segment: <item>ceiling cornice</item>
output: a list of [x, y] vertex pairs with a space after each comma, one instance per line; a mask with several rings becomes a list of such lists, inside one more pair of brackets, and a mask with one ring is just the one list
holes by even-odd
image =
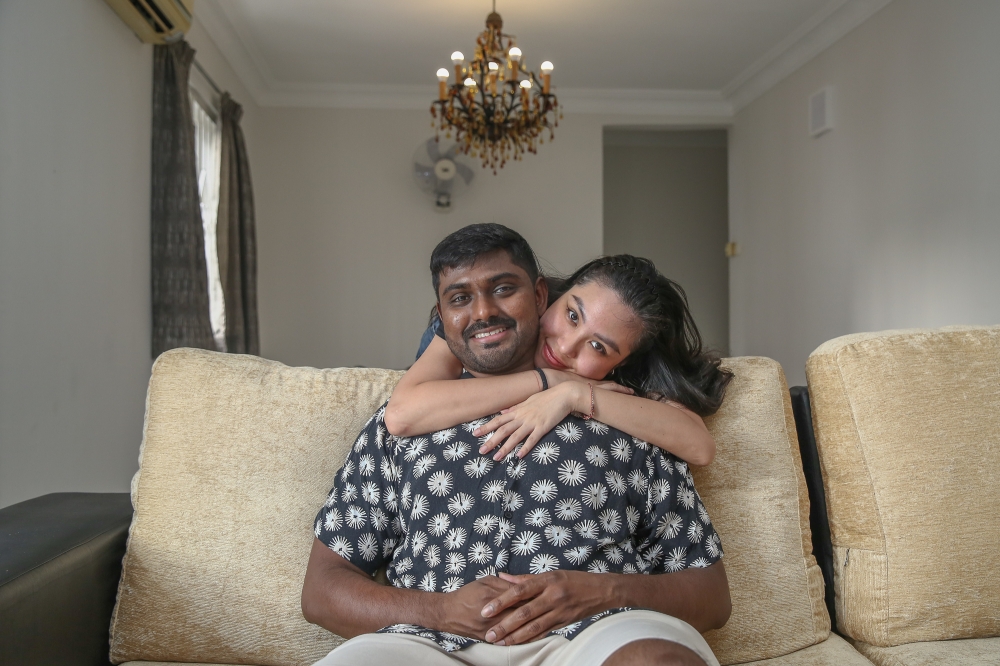
[[831, 0], [818, 12], [733, 79], [721, 91], [722, 96], [731, 102], [734, 113], [740, 110], [825, 50], [891, 2], [893, 0]]
[[[727, 119], [889, 4], [893, 0], [831, 0], [823, 8], [726, 85], [721, 90], [581, 89], [560, 88], [558, 92], [560, 101], [569, 112], [653, 116], [681, 116], [698, 118]], [[257, 53], [248, 29], [241, 24], [237, 13], [226, 10], [224, 3], [197, 3], [195, 19], [201, 23], [258, 105], [268, 107], [309, 107], [387, 109], [428, 109], [435, 92], [435, 85], [308, 84], [277, 81], [268, 72], [264, 61]]]

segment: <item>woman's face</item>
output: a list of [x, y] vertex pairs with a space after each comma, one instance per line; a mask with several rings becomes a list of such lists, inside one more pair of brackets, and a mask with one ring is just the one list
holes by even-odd
[[572, 288], [549, 307], [541, 317], [538, 345], [534, 360], [537, 367], [569, 371], [586, 378], [598, 380], [603, 379], [628, 356], [639, 334], [639, 323], [633, 312], [624, 305], [613, 291], [597, 282], [589, 282]]

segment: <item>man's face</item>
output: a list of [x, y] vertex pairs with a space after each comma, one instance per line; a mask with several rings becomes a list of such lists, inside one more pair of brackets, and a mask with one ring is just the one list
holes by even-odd
[[531, 369], [538, 335], [538, 322], [547, 302], [547, 286], [541, 277], [533, 284], [525, 271], [511, 261], [506, 251], [498, 250], [478, 257], [471, 266], [443, 270], [439, 276], [438, 309], [449, 348], [472, 374], [502, 374]]

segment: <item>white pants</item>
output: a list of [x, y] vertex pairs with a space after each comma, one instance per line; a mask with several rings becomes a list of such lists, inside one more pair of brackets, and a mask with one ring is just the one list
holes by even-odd
[[505, 646], [477, 643], [449, 654], [429, 639], [405, 634], [366, 634], [350, 639], [313, 666], [358, 666], [369, 664], [376, 666], [599, 666], [616, 651], [631, 642], [647, 639], [660, 639], [677, 643], [695, 652], [710, 666], [720, 666], [704, 638], [690, 625], [676, 618], [652, 611], [636, 610], [616, 614], [598, 621], [570, 640], [560, 636], [550, 636], [528, 644]]

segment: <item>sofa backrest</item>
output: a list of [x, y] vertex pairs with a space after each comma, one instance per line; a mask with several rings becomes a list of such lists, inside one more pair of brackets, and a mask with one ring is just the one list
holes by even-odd
[[705, 421], [717, 443], [717, 455], [712, 465], [694, 470], [696, 485], [722, 541], [734, 612], [726, 626], [705, 635], [722, 664], [741, 663], [785, 655], [828, 639], [830, 623], [825, 604], [822, 574], [812, 554], [808, 500], [788, 388], [781, 366], [771, 359], [756, 357], [725, 358], [724, 365], [735, 374], [721, 410]]
[[315, 662], [342, 640], [302, 619], [299, 597], [313, 537], [311, 524], [356, 436], [377, 407], [386, 400], [401, 373], [386, 370], [293, 368], [254, 357], [184, 349], [163, 353], [155, 363], [149, 383], [140, 468], [131, 485], [134, 513], [111, 632], [111, 661], [146, 661], [303, 665]]
[[[112, 660], [307, 665], [338, 645], [340, 638], [307, 623], [300, 614], [299, 598], [311, 541], [313, 520], [356, 436], [375, 409], [386, 400], [400, 373], [388, 370], [291, 368], [259, 358], [177, 349], [158, 358], [150, 381], [140, 470], [133, 482], [134, 516], [112, 628]], [[735, 609], [728, 626], [707, 636], [722, 663], [739, 663], [786, 654], [826, 639], [830, 622], [823, 605], [822, 577], [810, 553], [807, 502], [786, 383], [779, 364], [763, 358], [736, 358], [725, 361], [736, 375], [723, 408], [707, 422], [718, 442], [717, 462], [695, 472], [697, 486], [721, 536]]]
[[838, 629], [867, 644], [886, 647], [911, 642], [999, 635], [1000, 563], [1000, 327], [955, 327], [941, 330], [891, 331], [844, 336], [821, 345], [808, 359], [807, 372], [817, 444], [822, 462], [833, 546]]

